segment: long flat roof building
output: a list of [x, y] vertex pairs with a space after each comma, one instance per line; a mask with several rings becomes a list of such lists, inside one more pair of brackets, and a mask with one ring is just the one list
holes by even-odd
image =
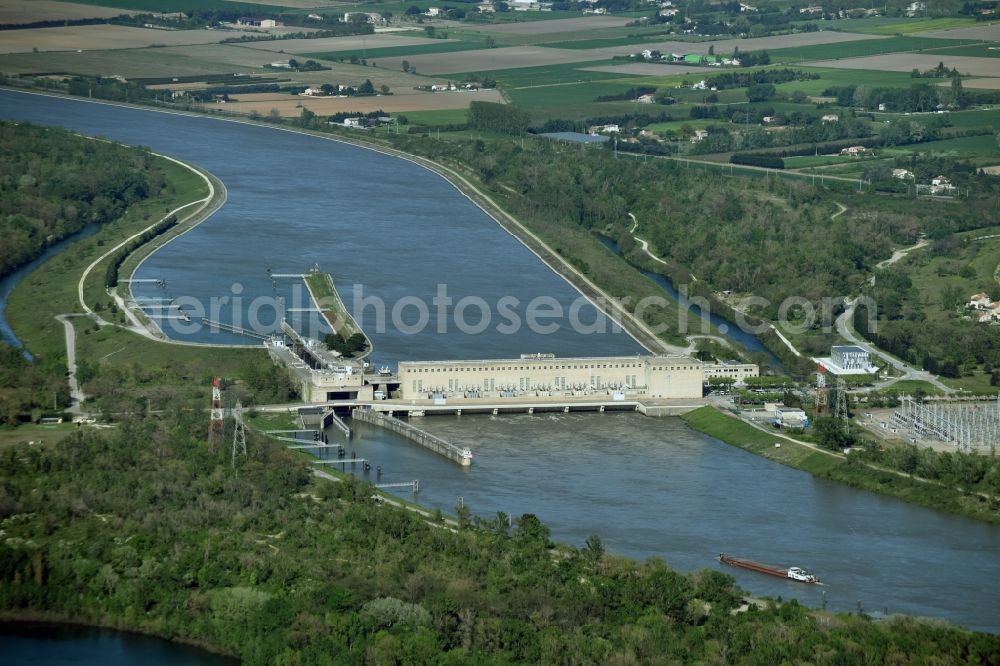
[[612, 395], [654, 398], [698, 398], [702, 397], [703, 369], [701, 361], [681, 356], [651, 356], [572, 358], [560, 358], [544, 354], [533, 354], [514, 359], [431, 361], [405, 361], [399, 363], [398, 376], [401, 399], [424, 399], [436, 397], [494, 398], [503, 397]]

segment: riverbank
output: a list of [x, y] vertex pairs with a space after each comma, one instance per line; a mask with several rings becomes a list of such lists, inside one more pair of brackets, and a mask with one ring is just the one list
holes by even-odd
[[989, 523], [1000, 524], [1000, 504], [995, 500], [932, 481], [858, 461], [850, 456], [828, 451], [797, 441], [778, 432], [766, 432], [712, 407], [704, 407], [679, 417], [697, 431], [760, 456], [831, 481], [836, 481], [854, 488], [882, 494], [925, 507]]
[[[76, 355], [81, 383], [97, 382], [97, 393], [107, 396], [84, 410], [135, 409], [135, 398], [146, 394], [199, 396], [214, 374], [237, 377], [248, 362], [267, 362], [266, 352], [258, 348], [228, 349], [192, 346], [142, 336], [133, 329], [134, 324], [107, 290], [105, 283], [106, 268], [114, 253], [110, 251], [145, 229], [167, 211], [195, 205], [210, 193], [199, 172], [177, 161], [156, 156], [168, 184], [161, 195], [129, 207], [124, 216], [66, 247], [30, 272], [12, 289], [5, 313], [9, 326], [43, 367], [65, 373], [67, 352], [64, 326], [54, 318], [67, 312], [79, 315], [70, 320], [75, 330]], [[189, 230], [214, 211], [220, 203], [215, 200], [156, 240], [141, 246], [121, 264], [120, 275], [129, 277], [143, 259], [168, 241]], [[106, 323], [101, 326], [94, 318], [99, 318]], [[225, 190], [216, 190], [221, 197]]]

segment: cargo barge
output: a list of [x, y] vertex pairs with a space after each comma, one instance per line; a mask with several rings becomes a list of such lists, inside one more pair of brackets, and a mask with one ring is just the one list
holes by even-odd
[[718, 558], [721, 563], [777, 577], [800, 582], [817, 584], [819, 581], [818, 577], [813, 574], [798, 567], [781, 568], [756, 562], [748, 559], [735, 557], [722, 553]]

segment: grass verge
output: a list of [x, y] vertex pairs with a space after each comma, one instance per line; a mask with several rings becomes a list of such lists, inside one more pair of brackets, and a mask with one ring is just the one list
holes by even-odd
[[891, 496], [910, 503], [991, 523], [1000, 523], [1000, 501], [969, 493], [935, 482], [922, 480], [855, 461], [851, 457], [822, 451], [760, 430], [736, 418], [711, 407], [706, 406], [682, 416], [683, 420], [695, 430], [752, 453], [825, 479], [839, 482], [855, 488]]

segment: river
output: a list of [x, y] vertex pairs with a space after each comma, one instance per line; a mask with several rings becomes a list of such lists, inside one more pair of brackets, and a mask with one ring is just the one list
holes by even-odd
[[6, 666], [31, 666], [39, 664], [54, 666], [77, 664], [101, 664], [105, 666], [131, 666], [138, 663], [147, 666], [232, 666], [239, 663], [237, 660], [220, 656], [192, 647], [142, 635], [103, 629], [61, 624], [0, 622], [0, 661]]
[[[580, 544], [589, 534], [601, 534], [611, 551], [641, 558], [659, 556], [683, 571], [711, 565], [719, 551], [815, 570], [829, 584], [818, 589], [727, 568], [746, 589], [820, 605], [824, 590], [831, 608], [881, 610], [936, 616], [977, 629], [999, 631], [1000, 529], [824, 481], [778, 465], [689, 430], [681, 421], [611, 413], [493, 417], [430, 417], [422, 420], [430, 430], [474, 450], [476, 462], [468, 471], [386, 433], [361, 426], [350, 448], [383, 468], [385, 482], [421, 480], [421, 502], [451, 512], [460, 495], [477, 514], [535, 512], [558, 538]], [[264, 271], [300, 273], [316, 262], [332, 273], [343, 291], [356, 283], [386, 299], [433, 296], [437, 285], [446, 282], [454, 295], [479, 296], [491, 304], [508, 294], [525, 301], [548, 294], [562, 307], [577, 298], [573, 290], [442, 179], [406, 161], [315, 138], [238, 123], [0, 91], [0, 117], [55, 124], [144, 145], [200, 165], [222, 178], [229, 190], [229, 203], [210, 220], [153, 255], [140, 269], [141, 276], [165, 278], [172, 296], [194, 296], [198, 303], [227, 292], [236, 280], [244, 285], [243, 295], [269, 295], [275, 292]], [[587, 334], [564, 327], [554, 334], [488, 331], [478, 335], [403, 330], [406, 323], [378, 332], [364, 319], [376, 346], [375, 360], [502, 357], [526, 351], [552, 351], [563, 356], [638, 353], [638, 345], [622, 333]], [[280, 279], [277, 287], [289, 299], [295, 296]], [[189, 339], [214, 339], [196, 330]]]
[[[645, 276], [666, 292], [671, 299], [678, 303], [681, 308], [692, 313], [699, 318], [715, 327], [723, 337], [727, 338], [749, 352], [765, 354], [769, 365], [778, 372], [784, 372], [784, 367], [779, 358], [765, 346], [763, 342], [754, 334], [744, 330], [739, 326], [716, 313], [705, 309], [696, 303], [692, 303], [686, 294], [681, 293], [667, 276], [643, 269], [637, 268]], [[598, 236], [599, 240], [616, 255], [624, 256], [617, 242], [605, 236]]]
[[[5, 315], [8, 298], [19, 282], [36, 268], [53, 256], [64, 250], [77, 241], [95, 233], [101, 228], [97, 225], [89, 225], [76, 233], [49, 246], [36, 258], [13, 271], [0, 279], [0, 339], [17, 348], [23, 348], [21, 341], [17, 338], [6, 319]], [[32, 359], [30, 353], [24, 349], [25, 358]]]

